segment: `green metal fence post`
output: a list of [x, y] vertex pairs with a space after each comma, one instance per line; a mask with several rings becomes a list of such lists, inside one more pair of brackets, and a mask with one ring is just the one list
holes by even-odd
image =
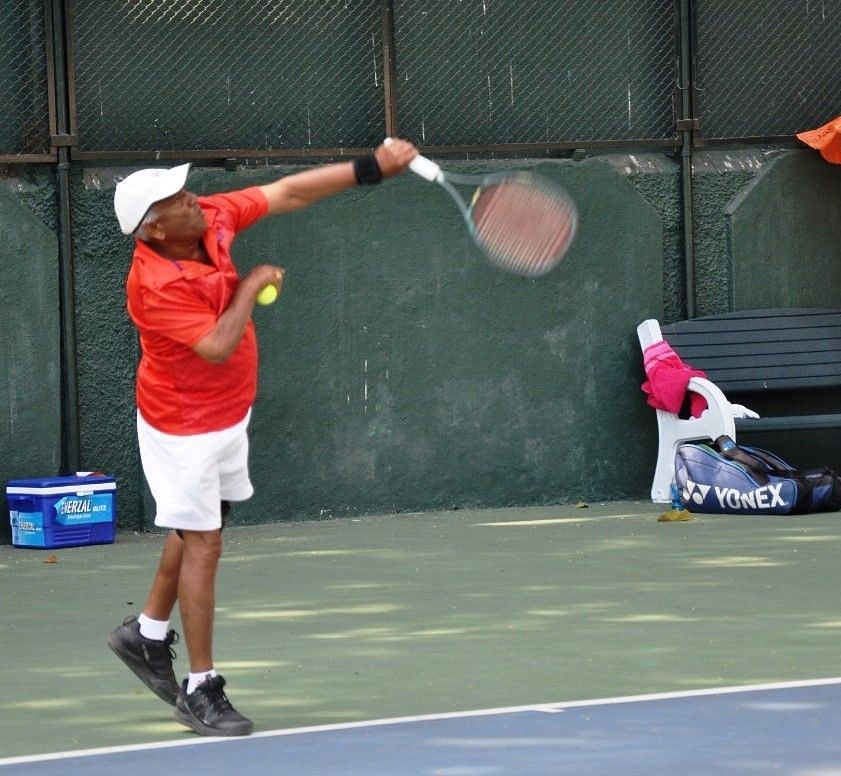
[[57, 148], [58, 161], [56, 171], [60, 304], [60, 339], [62, 398], [62, 452], [61, 468], [64, 473], [76, 472], [80, 467], [80, 439], [75, 308], [74, 269], [72, 242], [71, 199], [69, 178], [70, 164], [70, 145], [73, 141], [68, 105], [67, 71], [66, 18], [63, 0], [52, 0], [52, 37], [55, 79], [56, 128], [50, 143]]

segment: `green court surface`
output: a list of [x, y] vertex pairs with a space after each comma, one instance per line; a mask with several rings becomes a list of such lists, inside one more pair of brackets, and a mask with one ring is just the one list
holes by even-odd
[[[702, 515], [687, 523], [659, 523], [661, 507], [644, 502], [376, 516], [227, 529], [217, 594], [216, 659], [233, 703], [254, 720], [258, 731], [426, 714], [838, 676], [841, 621], [841, 515], [833, 513], [792, 517]], [[126, 616], [139, 612], [158, 557], [162, 536], [121, 534], [114, 545], [45, 551], [0, 547], [0, 683], [4, 706], [0, 737], [0, 758], [195, 737], [172, 719], [171, 710], [141, 685], [105, 647], [105, 634]], [[178, 644], [177, 674], [186, 671], [184, 644]]]

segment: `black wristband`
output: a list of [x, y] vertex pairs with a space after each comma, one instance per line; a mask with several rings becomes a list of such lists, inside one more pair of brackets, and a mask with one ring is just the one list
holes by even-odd
[[353, 161], [355, 177], [358, 184], [368, 185], [380, 183], [383, 178], [381, 169], [374, 154], [363, 157], [354, 159]]

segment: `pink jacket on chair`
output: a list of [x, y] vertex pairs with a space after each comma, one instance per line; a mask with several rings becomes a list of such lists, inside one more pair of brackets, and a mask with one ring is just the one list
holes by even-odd
[[[693, 377], [706, 377], [705, 372], [693, 368], [685, 364], [664, 339], [647, 347], [644, 351], [644, 366], [647, 378], [640, 388], [648, 395], [646, 403], [655, 408], [678, 414], [684, 402], [689, 381]], [[690, 410], [693, 417], [698, 417], [707, 407], [706, 399], [692, 391], [690, 395]]]

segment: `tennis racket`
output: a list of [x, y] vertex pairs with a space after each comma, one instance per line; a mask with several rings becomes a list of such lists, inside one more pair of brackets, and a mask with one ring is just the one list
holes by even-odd
[[[415, 174], [442, 187], [453, 197], [463, 215], [470, 234], [476, 244], [493, 264], [511, 273], [531, 277], [541, 276], [552, 270], [566, 254], [575, 236], [578, 218], [576, 205], [563, 188], [547, 178], [530, 172], [519, 171], [473, 176], [445, 172], [434, 161], [419, 155], [408, 165]], [[460, 189], [470, 189], [466, 197], [461, 195]]]

